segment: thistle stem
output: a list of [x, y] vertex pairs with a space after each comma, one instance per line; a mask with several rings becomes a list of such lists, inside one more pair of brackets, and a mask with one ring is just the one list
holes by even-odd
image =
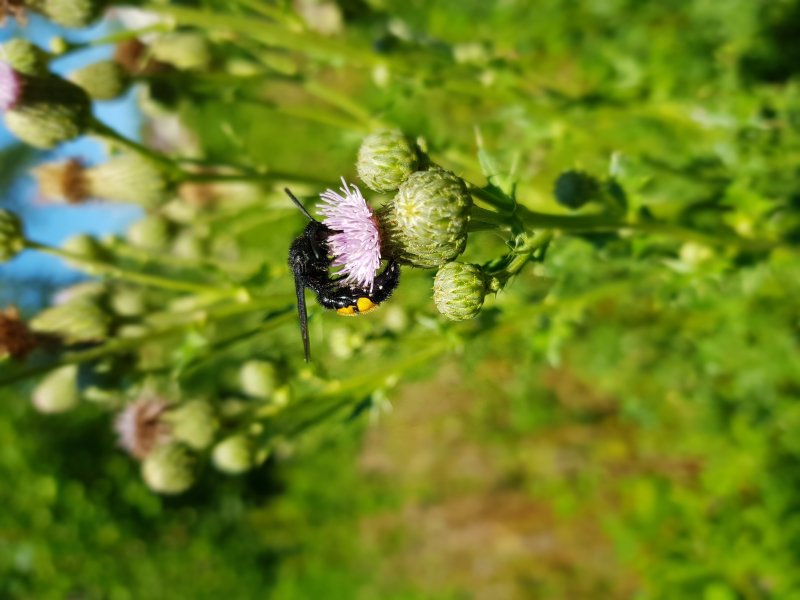
[[[314, 404], [309, 407], [307, 403], [299, 405], [295, 415], [286, 414], [286, 423], [278, 423], [274, 428], [267, 427], [265, 433], [268, 438], [277, 435], [295, 436], [325, 420], [341, 410], [362, 400], [366, 391], [375, 389], [377, 382], [384, 381], [390, 377], [401, 374], [415, 367], [426, 363], [447, 350], [450, 344], [450, 340], [440, 340], [439, 342], [417, 351], [404, 358], [389, 364], [378, 371], [354, 376], [342, 381], [332, 381], [320, 393], [316, 394]], [[310, 407], [312, 411], [305, 409]]]
[[267, 45], [300, 52], [327, 61], [338, 59], [353, 64], [370, 67], [386, 59], [375, 56], [367, 46], [361, 46], [336, 38], [325, 38], [313, 33], [302, 31], [291, 31], [284, 27], [265, 20], [246, 16], [223, 14], [171, 4], [146, 4], [142, 8], [171, 18], [179, 24], [194, 26], [213, 31], [225, 30], [237, 32]]
[[161, 165], [169, 175], [176, 176], [180, 171], [180, 169], [173, 160], [163, 155], [148, 148], [142, 144], [128, 138], [96, 119], [93, 119], [90, 125], [90, 130], [97, 135], [108, 139]]
[[[0, 385], [6, 385], [40, 375], [67, 365], [79, 364], [130, 351], [154, 340], [175, 335], [212, 320], [220, 320], [251, 312], [274, 309], [277, 301], [273, 298], [263, 298], [259, 300], [251, 300], [224, 305], [220, 310], [201, 310], [191, 315], [187, 321], [176, 314], [177, 322], [161, 328], [149, 329], [146, 334], [134, 337], [113, 339], [99, 346], [75, 352], [68, 352], [52, 363], [24, 368], [0, 377]], [[285, 317], [283, 313], [274, 316], [276, 326], [284, 323]], [[260, 328], [263, 331], [267, 324], [263, 322]]]
[[[267, 170], [263, 172], [224, 173], [190, 172], [183, 171], [179, 177], [179, 182], [206, 183], [267, 183], [277, 181], [286, 181], [300, 183], [307, 183], [315, 185], [330, 185], [330, 180], [319, 177], [284, 171]], [[230, 165], [218, 165], [222, 167], [230, 167], [236, 169], [242, 168]]]
[[613, 232], [628, 231], [663, 235], [687, 241], [692, 241], [710, 245], [731, 245], [745, 250], [760, 251], [768, 250], [776, 246], [775, 241], [748, 239], [725, 232], [713, 234], [706, 233], [670, 223], [656, 222], [629, 222], [602, 216], [582, 216], [554, 215], [533, 211], [523, 206], [518, 206], [515, 215], [530, 229], [543, 229], [585, 233], [598, 232]]
[[[126, 269], [100, 261], [91, 259], [54, 247], [29, 240], [25, 241], [26, 248], [35, 250], [86, 266], [110, 278], [119, 279], [151, 287], [155, 287], [171, 291], [195, 293], [219, 293], [219, 289], [205, 284], [176, 280]], [[231, 294], [237, 291], [231, 288]]]

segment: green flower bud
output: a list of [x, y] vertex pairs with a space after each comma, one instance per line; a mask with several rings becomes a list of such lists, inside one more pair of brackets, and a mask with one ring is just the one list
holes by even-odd
[[149, 488], [158, 493], [170, 495], [179, 494], [187, 490], [195, 482], [194, 465], [194, 460], [186, 448], [175, 442], [157, 447], [144, 458], [141, 469], [143, 479]]
[[575, 210], [590, 202], [600, 198], [601, 190], [600, 182], [595, 178], [587, 173], [580, 171], [573, 170], [563, 172], [556, 180], [554, 188], [554, 194], [557, 202], [567, 208]]
[[242, 390], [246, 395], [263, 400], [268, 399], [275, 389], [277, 380], [277, 372], [274, 366], [269, 362], [257, 360], [252, 360], [245, 363], [241, 368], [239, 373], [239, 377]]
[[397, 190], [404, 181], [417, 169], [419, 158], [415, 144], [411, 143], [399, 130], [384, 130], [367, 136], [363, 141], [358, 152], [357, 169], [359, 176], [369, 188], [377, 192], [388, 192]]
[[184, 443], [194, 450], [203, 450], [211, 445], [218, 427], [218, 422], [211, 406], [208, 402], [200, 400], [193, 400], [180, 405], [170, 411], [163, 417], [163, 421], [169, 424], [172, 437], [176, 440]]
[[478, 265], [464, 263], [452, 262], [439, 268], [434, 281], [433, 296], [435, 304], [439, 312], [448, 319], [455, 321], [461, 321], [474, 318], [481, 310], [488, 287], [488, 278]]
[[88, 191], [91, 197], [114, 201], [136, 203], [148, 208], [158, 207], [170, 198], [168, 179], [156, 163], [140, 155], [131, 153], [118, 155], [99, 165], [85, 171]]
[[125, 317], [132, 317], [144, 314], [147, 310], [146, 293], [143, 289], [125, 286], [115, 289], [110, 298], [111, 309], [118, 315]]
[[110, 325], [110, 319], [103, 309], [99, 307], [93, 299], [85, 297], [80, 297], [60, 305], [49, 307], [38, 314], [30, 322], [31, 329], [37, 332], [54, 335], [62, 338], [68, 343], [98, 341], [106, 338]]
[[173, 243], [172, 252], [175, 256], [188, 259], [198, 260], [202, 259], [208, 255], [208, 251], [204, 239], [191, 229], [185, 229], [177, 234]]
[[75, 365], [69, 365], [55, 370], [48, 374], [33, 390], [32, 399], [33, 404], [37, 410], [43, 413], [59, 413], [67, 411], [74, 407], [79, 401], [79, 394], [77, 382], [79, 368]]
[[[84, 258], [90, 261], [106, 262], [109, 258], [109, 254], [102, 244], [92, 237], [85, 234], [79, 234], [66, 240], [63, 245], [63, 250], [77, 258]], [[88, 274], [98, 274], [99, 270], [93, 266], [85, 262], [78, 260], [70, 260], [68, 259], [64, 261], [70, 267]]]
[[48, 75], [49, 54], [28, 40], [23, 38], [15, 38], [3, 44], [0, 54], [6, 62], [18, 72], [25, 75], [38, 76]]
[[127, 234], [128, 239], [131, 244], [137, 247], [154, 251], [161, 251], [168, 248], [171, 237], [171, 232], [170, 221], [159, 215], [149, 215], [136, 222], [129, 227]]
[[22, 141], [37, 148], [50, 149], [61, 143], [75, 138], [85, 132], [92, 117], [90, 100], [82, 89], [69, 82], [54, 76], [45, 77], [28, 77], [25, 81], [21, 102], [5, 113], [6, 128]]
[[41, 0], [35, 9], [51, 19], [54, 22], [60, 25], [71, 28], [82, 28], [88, 26], [100, 16], [107, 3], [102, 0]]
[[93, 100], [110, 100], [118, 97], [125, 91], [130, 79], [121, 66], [112, 60], [105, 60], [96, 62], [76, 70], [69, 75], [69, 80], [84, 89]]
[[66, 41], [63, 37], [59, 36], [55, 36], [50, 39], [49, 45], [49, 49], [52, 54], [56, 56], [61, 56], [74, 47], [75, 46]]
[[161, 36], [151, 44], [150, 49], [152, 57], [159, 61], [170, 64], [180, 70], [203, 70], [211, 63], [211, 55], [209, 46], [206, 36], [193, 33], [173, 33]]
[[60, 305], [80, 298], [84, 298], [97, 302], [104, 296], [107, 290], [104, 282], [94, 281], [85, 281], [62, 289], [57, 292], [53, 299], [53, 304]]
[[411, 265], [426, 268], [437, 267], [454, 259], [465, 250], [467, 239], [467, 230], [472, 199], [463, 181], [453, 174], [437, 167], [427, 171], [415, 172], [403, 183], [393, 201], [384, 221], [390, 244], [396, 246], [401, 257]]
[[212, 455], [212, 462], [217, 469], [225, 473], [233, 475], [244, 473], [252, 468], [256, 463], [256, 456], [255, 447], [252, 441], [244, 435], [239, 434], [228, 437], [220, 442], [213, 448]]
[[0, 208], [0, 262], [5, 262], [10, 260], [25, 248], [25, 240], [20, 219], [14, 213]]

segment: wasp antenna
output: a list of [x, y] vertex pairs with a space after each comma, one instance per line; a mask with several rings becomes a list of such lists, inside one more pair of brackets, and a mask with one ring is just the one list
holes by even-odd
[[288, 188], [284, 188], [284, 190], [289, 197], [293, 202], [310, 221], [317, 221], [307, 210]]

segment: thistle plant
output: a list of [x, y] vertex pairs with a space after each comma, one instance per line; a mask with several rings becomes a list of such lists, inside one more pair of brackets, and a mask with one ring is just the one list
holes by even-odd
[[[138, 204], [145, 213], [120, 237], [75, 236], [59, 247], [28, 238], [17, 215], [0, 210], [0, 260], [10, 260], [24, 250], [49, 253], [93, 279], [26, 320], [8, 310], [0, 315], [0, 356], [15, 359], [1, 365], [0, 382], [38, 378], [32, 401], [41, 412], [61, 412], [79, 403], [112, 413], [121, 448], [141, 463], [143, 481], [156, 493], [177, 494], [189, 489], [206, 464], [233, 476], [261, 467], [273, 450], [314, 427], [369, 408], [374, 414], [396, 381], [455, 349], [487, 343], [498, 330], [529, 322], [541, 313], [557, 322], [570, 303], [559, 296], [583, 271], [560, 252], [578, 242], [593, 245], [599, 262], [648, 257], [689, 273], [720, 260], [758, 261], [777, 248], [790, 253], [798, 222], [778, 175], [760, 173], [758, 160], [740, 162], [748, 171], [746, 186], [734, 174], [703, 171], [745, 155], [748, 148], [715, 146], [711, 156], [696, 157], [697, 175], [680, 182], [687, 206], [664, 208], [670, 188], [652, 201], [650, 188], [675, 174], [658, 173], [653, 156], [627, 161], [623, 136], [609, 140], [603, 156], [582, 157], [580, 140], [603, 137], [567, 99], [582, 97], [584, 90], [557, 90], [522, 75], [531, 71], [510, 51], [505, 54], [479, 42], [453, 45], [443, 53], [394, 22], [389, 29], [403, 43], [389, 53], [362, 46], [358, 36], [322, 36], [291, 11], [247, 2], [232, 11], [157, 3], [143, 30], [122, 30], [101, 41], [117, 45], [113, 59], [84, 66], [63, 78], [49, 71], [53, 55], [22, 39], [5, 43], [0, 63], [0, 108], [11, 133], [29, 145], [47, 150], [86, 134], [103, 139], [110, 153], [97, 165], [75, 156], [35, 167], [40, 198], [80, 207], [88, 201]], [[156, 135], [130, 140], [94, 117], [94, 101], [117, 98], [130, 86], [138, 86]], [[104, 11], [105, 3], [86, 0], [49, 0], [28, 5], [64, 26], [84, 26]], [[304, 334], [324, 339], [327, 350], [306, 366], [296, 336], [298, 302]], [[703, 112], [687, 106], [673, 109], [663, 126], [681, 129]], [[302, 229], [283, 192], [286, 187], [302, 199], [306, 230]], [[64, 56], [93, 44], [61, 41], [53, 47]], [[667, 119], [643, 100], [638, 119]], [[337, 313], [354, 316], [375, 311], [356, 323], [331, 324]], [[765, 181], [760, 202], [748, 202], [746, 191]], [[724, 210], [706, 211], [705, 201], [724, 197]], [[286, 269], [288, 247], [303, 249]], [[21, 5], [7, 2], [6, 13], [20, 17]], [[757, 131], [786, 131], [763, 122]], [[305, 287], [320, 301], [305, 304]], [[515, 140], [526, 147], [515, 159]], [[487, 304], [492, 316], [478, 319]]]

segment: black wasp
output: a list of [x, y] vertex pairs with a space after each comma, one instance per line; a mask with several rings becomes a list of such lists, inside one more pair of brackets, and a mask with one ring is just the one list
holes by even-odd
[[372, 290], [365, 289], [341, 283], [341, 277], [331, 278], [329, 271], [333, 259], [330, 254], [328, 237], [335, 232], [312, 216], [287, 187], [284, 191], [309, 220], [302, 234], [293, 241], [290, 247], [288, 260], [289, 266], [294, 276], [301, 332], [304, 348], [306, 362], [310, 361], [310, 347], [307, 323], [307, 313], [304, 289], [309, 288], [316, 294], [318, 303], [325, 308], [336, 310], [339, 315], [354, 316], [372, 311], [382, 302], [388, 299], [399, 284], [400, 268], [396, 260], [390, 258], [384, 271], [376, 276]]

